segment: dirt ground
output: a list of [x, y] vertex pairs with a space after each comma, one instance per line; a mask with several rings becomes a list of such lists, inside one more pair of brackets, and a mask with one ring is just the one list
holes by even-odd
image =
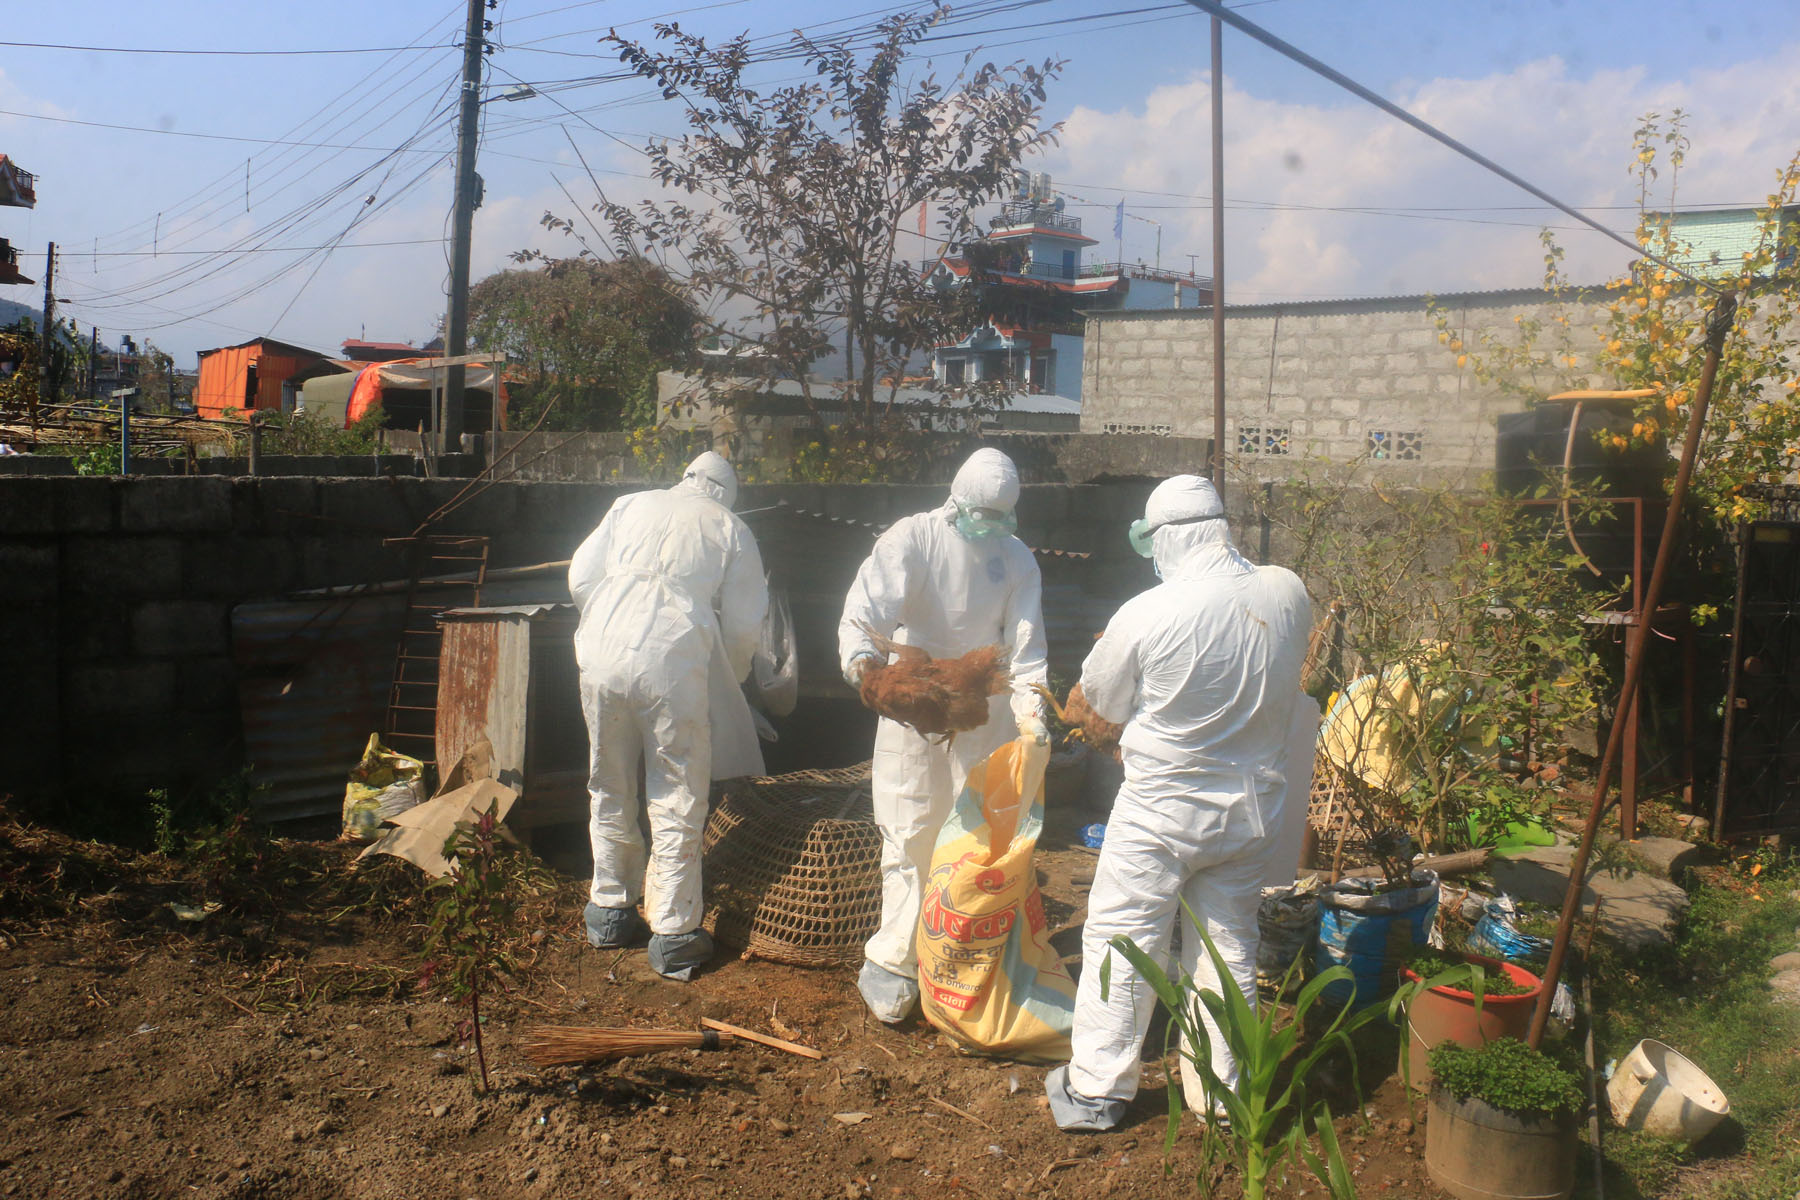
[[[960, 1055], [924, 1024], [893, 1030], [865, 1018], [850, 970], [801, 969], [727, 958], [690, 985], [667, 982], [648, 971], [643, 950], [601, 954], [580, 939], [581, 884], [566, 878], [532, 910], [521, 941], [531, 962], [518, 991], [483, 1006], [492, 1091], [480, 1093], [473, 1050], [458, 1035], [463, 1011], [417, 991], [421, 911], [397, 869], [358, 883], [347, 848], [326, 843], [293, 846], [306, 869], [269, 911], [246, 916], [227, 907], [199, 921], [181, 920], [169, 904], [192, 904], [203, 887], [188, 864], [78, 843], [5, 819], [0, 839], [0, 1195], [115, 1198], [696, 1197], [1193, 1196], [1200, 1138], [1190, 1119], [1165, 1166], [1166, 1076], [1153, 1064], [1124, 1129], [1108, 1135], [1066, 1136], [1052, 1126], [1041, 1096], [1045, 1068]], [[518, 1049], [532, 1028], [551, 1023], [691, 1029], [705, 1015], [803, 1042], [824, 1052], [817, 1062], [747, 1045], [658, 1055], [590, 1069], [533, 1070]], [[1349, 1101], [1347, 1065], [1335, 1073], [1340, 1124], [1364, 1197], [1433, 1197], [1421, 1163], [1423, 1135], [1401, 1097], [1390, 1039], [1364, 1054], [1365, 1120]], [[1059, 947], [1074, 949], [1093, 853], [1068, 844], [1042, 851], [1043, 884]], [[1282, 1196], [1320, 1195], [1297, 1179]], [[1219, 1195], [1238, 1195], [1227, 1172]]]

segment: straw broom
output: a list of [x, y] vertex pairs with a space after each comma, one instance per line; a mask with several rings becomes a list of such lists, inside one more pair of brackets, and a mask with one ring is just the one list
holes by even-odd
[[578, 1065], [673, 1050], [718, 1050], [726, 1039], [742, 1039], [815, 1060], [822, 1057], [817, 1050], [711, 1019], [703, 1019], [704, 1030], [689, 1031], [571, 1026], [539, 1026], [521, 1048], [526, 1057], [537, 1067]]
[[522, 1046], [524, 1055], [537, 1067], [563, 1066], [605, 1061], [666, 1051], [695, 1049], [714, 1050], [720, 1048], [721, 1034], [711, 1030], [689, 1031], [568, 1026], [564, 1027], [542, 1027], [535, 1031], [533, 1039]]

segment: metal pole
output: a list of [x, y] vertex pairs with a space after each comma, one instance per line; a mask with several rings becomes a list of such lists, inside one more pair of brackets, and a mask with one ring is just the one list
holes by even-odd
[[[477, 176], [475, 170], [484, 37], [484, 0], [468, 0], [454, 201], [452, 263], [445, 354], [451, 358], [467, 354], [467, 312], [473, 213], [476, 203]], [[437, 431], [444, 453], [458, 452], [463, 429], [465, 368], [459, 364], [448, 369], [442, 427]]]
[[130, 425], [131, 399], [130, 395], [121, 395], [118, 397], [120, 406], [120, 422], [121, 476], [128, 476], [130, 472]]
[[254, 410], [249, 414], [248, 445], [247, 474], [252, 477], [260, 475], [261, 433], [260, 410]]
[[1690, 415], [1676, 475], [1671, 488], [1664, 528], [1640, 610], [1642, 616], [1629, 630], [1624, 681], [1600, 764], [1587, 819], [1570, 871], [1562, 912], [1543, 977], [1543, 989], [1529, 1028], [1528, 1045], [1540, 1047], [1580, 902], [1592, 848], [1605, 807], [1614, 765], [1619, 759], [1633, 705], [1639, 689], [1652, 622], [1674, 552], [1683, 509], [1715, 381], [1721, 350], [1737, 312], [1737, 294], [1728, 292], [1718, 298], [1708, 321], [1704, 363]]
[[1215, 15], [1211, 22], [1212, 212], [1212, 243], [1213, 265], [1212, 293], [1213, 313], [1213, 444], [1212, 483], [1223, 498], [1225, 471], [1225, 399], [1224, 250], [1222, 78], [1222, 21]]

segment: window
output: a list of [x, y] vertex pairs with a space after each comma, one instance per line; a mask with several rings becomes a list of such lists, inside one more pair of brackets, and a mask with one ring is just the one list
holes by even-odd
[[1238, 453], [1243, 454], [1284, 455], [1290, 454], [1290, 431], [1288, 426], [1240, 426], [1238, 432]]
[[1365, 452], [1372, 460], [1415, 461], [1423, 458], [1423, 433], [1415, 431], [1368, 430], [1366, 434]]
[[945, 382], [947, 386], [960, 386], [964, 383], [965, 371], [965, 362], [962, 358], [946, 360], [944, 364]]

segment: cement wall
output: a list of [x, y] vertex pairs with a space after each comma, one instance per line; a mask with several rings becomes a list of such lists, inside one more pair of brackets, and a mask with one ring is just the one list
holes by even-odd
[[[1374, 466], [1394, 482], [1469, 483], [1493, 466], [1496, 416], [1523, 408], [1522, 398], [1478, 381], [1439, 340], [1421, 297], [1392, 300], [1350, 300], [1226, 309], [1227, 446], [1235, 469], [1257, 479], [1282, 479], [1323, 463], [1344, 463], [1366, 455], [1378, 441], [1386, 450]], [[1086, 328], [1083, 433], [1198, 435], [1212, 431], [1212, 325], [1209, 311], [1090, 313]], [[1474, 345], [1481, 330], [1509, 331], [1516, 318], [1550, 321], [1554, 315], [1539, 291], [1511, 291], [1441, 297], [1459, 337]], [[1602, 324], [1605, 302], [1589, 297], [1569, 302], [1579, 369], [1592, 369], [1590, 327]]]
[[[981, 446], [999, 447], [1015, 460], [1026, 484], [1080, 484], [1127, 479], [1159, 479], [1182, 473], [1205, 473], [1211, 454], [1210, 437], [1108, 436], [1021, 433], [980, 436], [942, 435], [943, 447], [920, 482], [946, 486], [963, 458]], [[502, 433], [496, 436], [496, 456], [509, 455], [496, 472], [504, 478], [593, 482], [635, 482], [665, 480], [694, 454], [710, 447], [706, 434], [676, 435], [668, 440], [667, 462], [659, 468], [632, 452], [631, 435], [619, 433]], [[765, 477], [783, 473], [780, 465], [752, 459], [746, 465]]]

